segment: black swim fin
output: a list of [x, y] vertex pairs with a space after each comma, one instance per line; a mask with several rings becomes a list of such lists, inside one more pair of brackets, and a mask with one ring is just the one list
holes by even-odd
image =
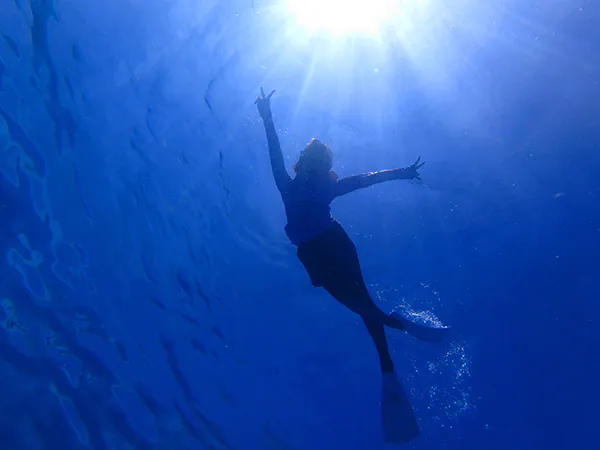
[[422, 341], [432, 343], [440, 343], [444, 341], [448, 335], [451, 328], [446, 326], [434, 327], [415, 322], [404, 316], [398, 313], [394, 312], [389, 315], [400, 321], [404, 327], [404, 331]]
[[405, 444], [418, 437], [420, 433], [419, 427], [407, 394], [398, 380], [395, 373], [383, 373], [382, 390], [382, 399], [381, 403], [383, 435], [386, 443]]

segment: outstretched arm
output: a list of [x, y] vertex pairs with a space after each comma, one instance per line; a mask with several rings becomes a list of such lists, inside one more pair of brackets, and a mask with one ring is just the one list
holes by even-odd
[[347, 177], [338, 180], [335, 195], [337, 197], [354, 191], [361, 188], [365, 188], [381, 182], [404, 179], [408, 180], [412, 179], [416, 179], [420, 180], [418, 169], [424, 165], [424, 162], [420, 163], [420, 156], [415, 163], [409, 167], [403, 168], [386, 170]]
[[291, 179], [286, 170], [283, 156], [280, 144], [272, 117], [270, 105], [270, 99], [276, 90], [274, 90], [266, 97], [261, 86], [261, 94], [255, 101], [264, 124], [267, 136], [271, 165], [276, 184], [278, 189], [282, 194]]

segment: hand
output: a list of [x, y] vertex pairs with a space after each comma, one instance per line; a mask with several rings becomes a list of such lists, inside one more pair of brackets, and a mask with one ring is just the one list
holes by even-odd
[[262, 86], [261, 88], [261, 95], [259, 95], [255, 101], [260, 115], [263, 120], [268, 120], [271, 116], [271, 112], [270, 99], [275, 92], [273, 89], [266, 97]]
[[403, 169], [406, 179], [414, 179], [421, 180], [420, 175], [418, 171], [425, 163], [426, 162], [420, 162], [421, 157], [418, 157], [418, 158], [414, 164], [404, 169]]

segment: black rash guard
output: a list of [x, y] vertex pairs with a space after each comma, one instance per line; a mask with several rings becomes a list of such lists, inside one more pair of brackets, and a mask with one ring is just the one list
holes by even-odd
[[268, 118], [264, 121], [267, 135], [272, 169], [276, 184], [281, 194], [285, 207], [287, 219], [286, 232], [290, 240], [294, 245], [298, 245], [326, 231], [335, 221], [331, 215], [330, 204], [337, 197], [381, 182], [405, 178], [406, 169], [394, 169], [357, 175], [339, 179], [331, 172], [322, 175], [309, 177], [299, 176], [292, 178], [287, 173], [278, 137], [272, 119]]

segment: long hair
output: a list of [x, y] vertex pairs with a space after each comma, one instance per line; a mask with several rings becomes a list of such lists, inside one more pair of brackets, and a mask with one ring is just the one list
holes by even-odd
[[317, 139], [313, 138], [305, 147], [301, 152], [299, 158], [292, 168], [297, 175], [301, 173], [322, 174], [329, 173], [333, 164], [333, 155], [329, 147]]

